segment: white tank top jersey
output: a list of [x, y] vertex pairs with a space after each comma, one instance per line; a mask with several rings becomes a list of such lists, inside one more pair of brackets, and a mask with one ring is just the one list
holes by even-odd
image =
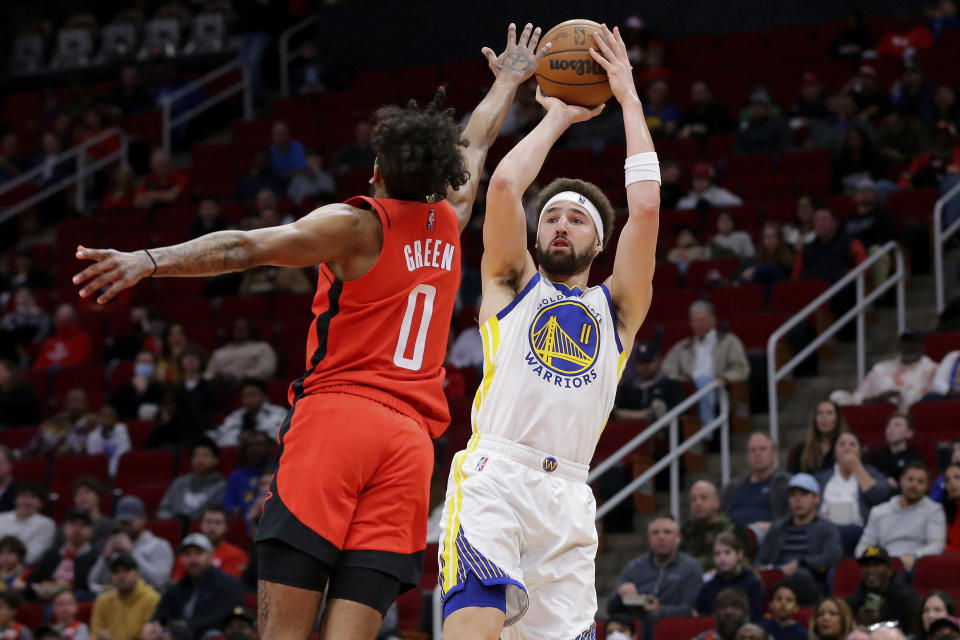
[[478, 388], [472, 411], [473, 430], [482, 436], [488, 435], [513, 441], [579, 464], [588, 465], [614, 403], [618, 384], [628, 355], [620, 343], [609, 290], [603, 285], [582, 290], [551, 283], [538, 272], [510, 304], [480, 327], [484, 348], [484, 376]]

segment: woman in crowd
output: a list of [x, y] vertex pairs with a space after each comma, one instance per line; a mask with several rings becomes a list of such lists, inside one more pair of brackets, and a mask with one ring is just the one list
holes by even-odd
[[802, 195], [796, 200], [795, 217], [795, 224], [784, 226], [784, 240], [798, 252], [802, 250], [803, 246], [814, 239], [815, 235], [813, 227], [814, 202], [811, 195]]
[[850, 607], [842, 598], [829, 597], [820, 601], [814, 609], [810, 623], [809, 636], [811, 640], [844, 640], [854, 627], [854, 619]]
[[947, 523], [947, 540], [944, 553], [960, 553], [960, 517], [958, 517], [958, 504], [960, 504], [960, 463], [952, 462], [944, 472], [944, 507]]
[[714, 577], [702, 585], [698, 594], [696, 609], [700, 615], [712, 615], [717, 594], [729, 587], [739, 587], [746, 593], [750, 603], [750, 617], [753, 622], [760, 622], [763, 618], [764, 592], [762, 584], [752, 569], [744, 560], [744, 551], [743, 544], [738, 536], [730, 530], [717, 534], [714, 543], [713, 559], [716, 571]]
[[830, 400], [823, 400], [817, 406], [816, 411], [810, 425], [805, 441], [792, 448], [789, 456], [788, 469], [791, 473], [804, 472], [814, 474], [825, 469], [831, 469], [835, 462], [833, 449], [840, 433], [847, 431], [839, 406]]
[[956, 616], [957, 613], [955, 605], [950, 595], [944, 591], [936, 590], [927, 594], [923, 601], [922, 608], [922, 622], [924, 633], [923, 637], [927, 637], [931, 623], [936, 620], [948, 616]]
[[712, 259], [735, 258], [743, 260], [753, 258], [756, 252], [750, 235], [746, 231], [737, 230], [737, 222], [733, 214], [728, 211], [721, 211], [717, 216], [716, 223], [717, 233], [712, 239], [709, 246], [710, 255]]
[[744, 265], [735, 279], [743, 283], [754, 283], [763, 285], [769, 289], [775, 283], [789, 278], [794, 264], [794, 253], [790, 246], [785, 242], [780, 224], [774, 221], [769, 221], [763, 226], [760, 244], [755, 259]]

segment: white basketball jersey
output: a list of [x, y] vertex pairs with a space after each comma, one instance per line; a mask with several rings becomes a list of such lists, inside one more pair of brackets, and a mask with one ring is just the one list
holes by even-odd
[[551, 283], [537, 273], [510, 304], [480, 327], [484, 348], [484, 375], [477, 391], [472, 412], [473, 429], [479, 433], [511, 440], [580, 464], [589, 464], [615, 399], [617, 387], [627, 356], [620, 343], [609, 290], [603, 284], [583, 291]]

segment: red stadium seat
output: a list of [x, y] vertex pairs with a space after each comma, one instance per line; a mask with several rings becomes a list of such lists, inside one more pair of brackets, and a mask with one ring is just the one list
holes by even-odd
[[761, 313], [764, 309], [765, 288], [760, 285], [747, 285], [740, 287], [727, 287], [714, 289], [709, 292], [709, 300], [714, 307], [718, 317], [724, 319], [739, 315]]
[[44, 605], [40, 603], [28, 603], [20, 606], [17, 611], [15, 620], [31, 630], [35, 630], [44, 623]]
[[220, 303], [217, 313], [217, 318], [220, 323], [231, 323], [235, 318], [244, 317], [254, 320], [261, 319], [267, 317], [269, 309], [269, 301], [268, 297], [260, 295], [242, 296], [224, 298]]
[[92, 362], [59, 368], [53, 375], [52, 393], [59, 402], [71, 388], [81, 388], [87, 392], [91, 400], [91, 408], [99, 408], [93, 403], [94, 398], [102, 399], [103, 391], [104, 368], [102, 364]]
[[783, 325], [790, 318], [787, 314], [771, 312], [737, 316], [730, 320], [729, 325], [730, 332], [739, 337], [746, 351], [766, 351], [768, 340], [771, 334]]
[[656, 622], [653, 635], [653, 640], [676, 640], [693, 638], [703, 632], [714, 629], [715, 623], [712, 616], [702, 616], [697, 618], [689, 617], [670, 617], [662, 618]]
[[730, 277], [736, 270], [741, 262], [737, 259], [720, 259], [718, 260], [712, 260], [693, 262], [688, 269], [685, 278], [685, 288], [695, 291], [704, 289], [707, 281], [717, 275], [725, 279]]
[[960, 582], [956, 579], [960, 572], [960, 554], [953, 553], [936, 556], [923, 557], [918, 560], [915, 568], [913, 586], [920, 593], [927, 593], [933, 590], [943, 590], [950, 594], [955, 601], [960, 599]]
[[117, 471], [114, 481], [114, 486], [125, 491], [131, 488], [169, 483], [172, 477], [172, 470], [174, 457], [172, 452], [168, 450], [132, 450], [122, 455], [117, 466]]
[[953, 332], [927, 333], [924, 337], [926, 355], [938, 362], [942, 360], [949, 352], [956, 350], [960, 350], [960, 330]]
[[38, 431], [38, 427], [12, 427], [10, 428], [0, 429], [0, 444], [6, 446], [12, 450], [18, 450], [26, 448], [36, 435]]
[[917, 434], [945, 442], [950, 442], [958, 435], [957, 424], [957, 416], [960, 416], [960, 399], [940, 402], [923, 402], [912, 405], [909, 412], [914, 421]]
[[798, 312], [826, 290], [829, 286], [825, 281], [817, 280], [792, 280], [775, 283], [771, 290], [770, 303], [770, 311], [790, 314]]
[[860, 567], [856, 560], [851, 558], [844, 559], [836, 566], [832, 591], [833, 596], [839, 598], [845, 598], [857, 590], [860, 580]]
[[657, 262], [653, 279], [653, 285], [654, 291], [658, 293], [675, 289], [678, 285], [678, 279], [679, 272], [678, 268], [674, 263], [668, 262]]
[[93, 606], [94, 602], [89, 601], [77, 603], [77, 612], [76, 619], [84, 623], [89, 625], [92, 613]]
[[[220, 447], [220, 455], [219, 459], [218, 472], [226, 478], [237, 468], [238, 458], [238, 447]], [[181, 455], [177, 475], [182, 475], [190, 472], [190, 451], [184, 451]]]
[[665, 355], [674, 344], [691, 336], [692, 332], [688, 321], [685, 320], [680, 322], [675, 322], [665, 325], [661, 343], [661, 352]]
[[165, 519], [163, 520], [148, 520], [146, 523], [146, 528], [155, 535], [168, 541], [175, 554], [178, 551], [181, 539], [181, 524], [179, 520], [171, 519]]
[[130, 382], [133, 375], [133, 361], [118, 361], [110, 371], [108, 380], [107, 389], [108, 393], [113, 393], [122, 386]]
[[897, 220], [926, 220], [931, 218], [933, 210], [939, 196], [937, 188], [926, 188], [924, 189], [908, 189], [891, 193], [885, 201], [885, 209]]
[[423, 605], [423, 595], [420, 589], [412, 589], [402, 595], [397, 599], [398, 611], [398, 626], [401, 631], [415, 632], [420, 630], [421, 617], [421, 613]]
[[12, 475], [17, 481], [24, 482], [32, 481], [34, 482], [45, 483], [47, 471], [47, 466], [44, 460], [32, 458], [13, 461], [13, 465]]
[[[143, 502], [148, 517], [152, 516], [156, 511], [164, 495], [169, 487], [169, 481], [165, 481], [163, 484], [139, 486], [126, 488], [122, 491], [122, 495], [133, 495], [139, 498]], [[120, 499], [118, 494], [116, 500]]]
[[809, 628], [814, 608], [810, 607], [808, 608], [802, 608], [797, 610], [793, 617], [793, 619], [803, 626], [805, 628]]
[[156, 425], [155, 421], [145, 420], [127, 420], [125, 422], [131, 442], [132, 448], [136, 450], [144, 448], [147, 440]]
[[884, 438], [886, 422], [889, 416], [896, 411], [896, 406], [886, 403], [878, 403], [859, 406], [853, 405], [841, 407], [842, 414], [850, 430], [858, 434], [864, 444], [868, 443], [876, 439]]
[[821, 172], [825, 170], [829, 172], [831, 165], [830, 154], [828, 150], [822, 149], [817, 149], [813, 150], [803, 150], [783, 154], [780, 161], [780, 171], [783, 173], [810, 173]]
[[726, 161], [723, 172], [724, 182], [739, 183], [743, 180], [772, 174], [774, 165], [774, 159], [772, 154], [762, 153], [756, 153], [730, 157]]
[[71, 484], [74, 478], [80, 475], [88, 475], [96, 478], [105, 484], [108, 482], [108, 456], [102, 455], [74, 455], [61, 457], [55, 463], [50, 485], [56, 487]]
[[688, 290], [669, 290], [655, 293], [654, 297], [645, 322], [656, 324], [667, 324], [671, 322], [683, 321], [687, 318], [689, 307], [698, 297], [694, 291]]
[[784, 580], [784, 573], [778, 569], [760, 570], [760, 577], [764, 588], [765, 598], [765, 602], [769, 602], [773, 594], [773, 587]]

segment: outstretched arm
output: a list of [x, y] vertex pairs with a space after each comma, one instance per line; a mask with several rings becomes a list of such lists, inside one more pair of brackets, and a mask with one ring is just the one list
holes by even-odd
[[460, 231], [464, 229], [469, 220], [486, 157], [500, 130], [515, 96], [517, 88], [532, 76], [540, 60], [549, 48], [549, 44], [535, 53], [541, 30], [528, 23], [517, 41], [516, 28], [512, 22], [508, 28], [506, 49], [498, 57], [488, 46], [482, 49], [496, 78], [487, 94], [473, 112], [464, 131], [463, 136], [469, 144], [462, 152], [466, 168], [470, 173], [469, 181], [455, 190], [448, 190], [447, 199], [457, 212]]
[[[659, 223], [660, 185], [656, 179], [644, 179], [627, 185], [628, 219], [620, 235], [616, 252], [613, 271], [608, 284], [614, 304], [618, 307], [623, 341], [630, 344], [646, 315], [652, 298], [652, 281], [655, 267], [657, 239]], [[645, 153], [654, 152], [654, 147], [643, 113], [642, 106], [635, 87], [627, 51], [618, 28], [612, 32], [603, 24], [601, 33], [594, 35], [600, 52], [591, 49], [591, 55], [607, 72], [613, 92], [622, 106], [628, 158]]]
[[208, 276], [244, 270], [259, 265], [298, 267], [334, 262], [344, 266], [353, 258], [377, 253], [382, 231], [375, 215], [343, 204], [323, 206], [292, 224], [249, 231], [224, 231], [212, 233], [179, 245], [132, 252], [121, 252], [109, 249], [90, 249], [79, 245], [75, 256], [82, 260], [93, 260], [94, 264], [73, 277], [73, 284], [84, 284], [79, 293], [81, 297], [88, 297], [104, 287], [110, 287], [96, 299], [101, 304], [108, 302], [121, 290], [132, 286], [142, 279], [153, 275], [179, 277]]

